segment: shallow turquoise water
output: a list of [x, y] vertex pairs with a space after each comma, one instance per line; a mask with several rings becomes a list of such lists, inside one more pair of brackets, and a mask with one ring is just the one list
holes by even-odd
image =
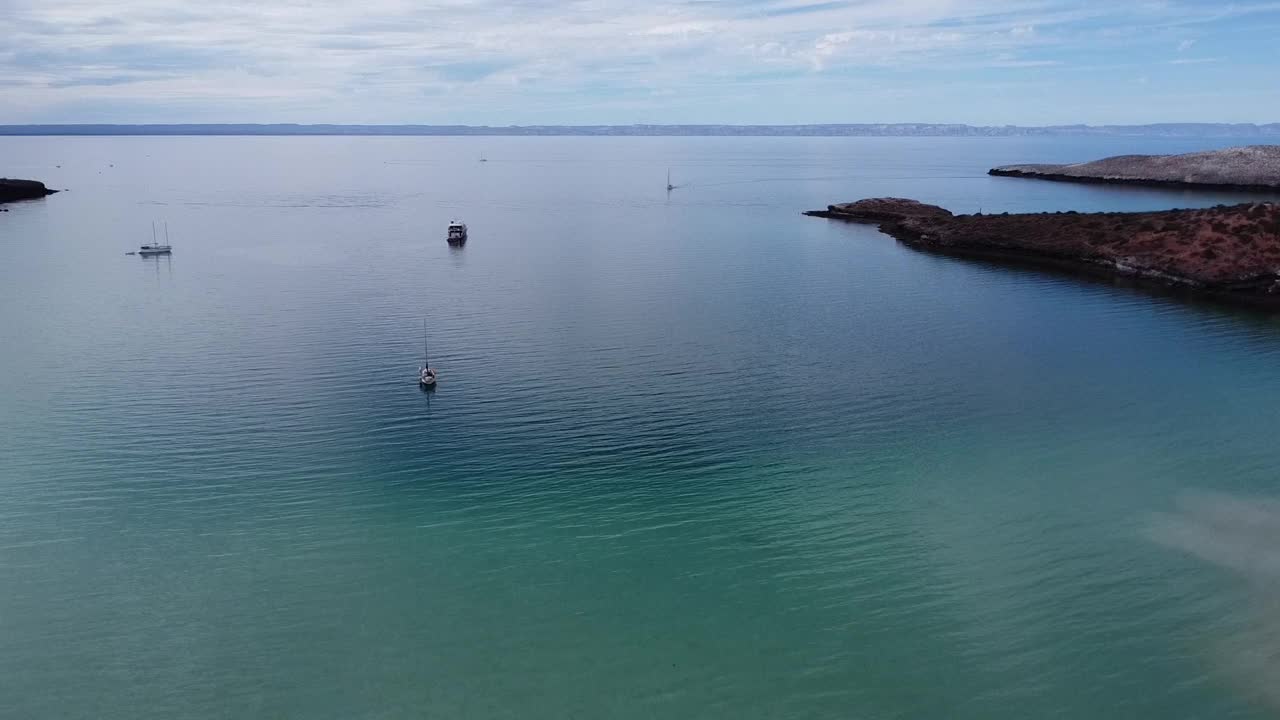
[[[5, 173], [71, 189], [0, 216], [0, 716], [73, 718], [352, 717], [1098, 718], [1265, 717], [1267, 683], [1232, 659], [1268, 651], [1270, 593], [1256, 581], [1161, 544], [1149, 529], [1190, 490], [1268, 497], [1277, 485], [1280, 321], [1105, 285], [916, 254], [871, 229], [800, 217], [801, 210], [871, 195], [904, 195], [966, 211], [1131, 209], [1230, 203], [1234, 196], [1082, 187], [985, 177], [988, 165], [1200, 148], [1204, 141], [1086, 139], [0, 138]], [[165, 260], [123, 255], [150, 236], [150, 220], [167, 221], [176, 252]], [[429, 396], [414, 385], [425, 316], [441, 383]], [[472, 242], [457, 252], [442, 241], [451, 217], [469, 222]], [[668, 166], [681, 189], [662, 192]]]

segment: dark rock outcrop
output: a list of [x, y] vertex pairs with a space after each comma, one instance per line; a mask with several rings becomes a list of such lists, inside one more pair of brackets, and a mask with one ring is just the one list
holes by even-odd
[[826, 211], [808, 211], [808, 215], [867, 222], [892, 222], [908, 218], [933, 219], [945, 219], [954, 217], [952, 213], [940, 207], [926, 204], [910, 199], [888, 197], [867, 199], [851, 203], [830, 205]]
[[1177, 155], [1123, 155], [1085, 163], [1057, 165], [1046, 164], [1007, 165], [989, 170], [989, 175], [1084, 183], [1101, 183], [1201, 189], [1223, 189], [1268, 192], [1280, 192], [1280, 145], [1259, 145]]
[[1211, 208], [1137, 213], [1058, 213], [978, 215], [954, 215], [942, 208], [892, 197], [829, 206], [825, 211], [810, 211], [810, 215], [879, 225], [882, 231], [915, 248], [950, 255], [1053, 268], [1096, 276], [1133, 279], [1143, 284], [1182, 289], [1217, 298], [1280, 309], [1280, 204], [1256, 203]]
[[58, 191], [47, 188], [42, 182], [37, 181], [0, 178], [0, 203], [21, 200], [41, 198], [54, 193]]

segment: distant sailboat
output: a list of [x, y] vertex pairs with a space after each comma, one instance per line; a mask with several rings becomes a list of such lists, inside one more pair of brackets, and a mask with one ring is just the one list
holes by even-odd
[[140, 247], [138, 254], [143, 255], [150, 255], [171, 254], [171, 246], [168, 239], [167, 221], [164, 226], [166, 241], [163, 245], [157, 242], [156, 235], [156, 227], [152, 221], [153, 241], [151, 244], [145, 244]]
[[671, 182], [671, 177], [670, 170], [668, 167], [667, 174], [667, 179], [666, 190], [669, 192], [676, 188]]
[[424, 362], [419, 372], [419, 385], [425, 388], [434, 387], [436, 382], [436, 371], [429, 366], [429, 358], [427, 346], [427, 339], [426, 335], [427, 331], [426, 321], [424, 318]]

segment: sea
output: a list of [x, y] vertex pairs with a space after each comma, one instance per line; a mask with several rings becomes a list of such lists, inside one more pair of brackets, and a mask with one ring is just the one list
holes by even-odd
[[[867, 227], [802, 216], [802, 211], [866, 197], [906, 196], [963, 213], [1150, 210], [1258, 200], [1254, 195], [1075, 185], [986, 176], [989, 166], [1221, 148], [1239, 140], [1206, 138], [0, 137], [0, 175], [41, 180], [63, 192], [0, 212], [0, 717], [77, 719], [272, 718], [722, 718], [1085, 719], [1264, 718], [1280, 713], [1280, 319], [1093, 280], [921, 254]], [[469, 224], [469, 243], [448, 247], [444, 230], [452, 219]], [[173, 244], [169, 257], [130, 255], [154, 236]], [[425, 352], [440, 378], [432, 393], [415, 382]]]

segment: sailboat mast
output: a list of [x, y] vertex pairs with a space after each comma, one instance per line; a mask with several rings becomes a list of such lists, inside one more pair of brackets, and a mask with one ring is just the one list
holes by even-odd
[[427, 334], [426, 321], [425, 318], [423, 323], [424, 327], [424, 368], [429, 368], [429, 360], [427, 344]]
[[152, 245], [154, 246], [156, 243], [156, 230], [155, 226], [154, 221], [152, 221], [153, 241]]
[[170, 243], [169, 240], [169, 236], [167, 228], [167, 221], [165, 221], [164, 224], [164, 228], [166, 239], [166, 243], [164, 244], [168, 247]]

